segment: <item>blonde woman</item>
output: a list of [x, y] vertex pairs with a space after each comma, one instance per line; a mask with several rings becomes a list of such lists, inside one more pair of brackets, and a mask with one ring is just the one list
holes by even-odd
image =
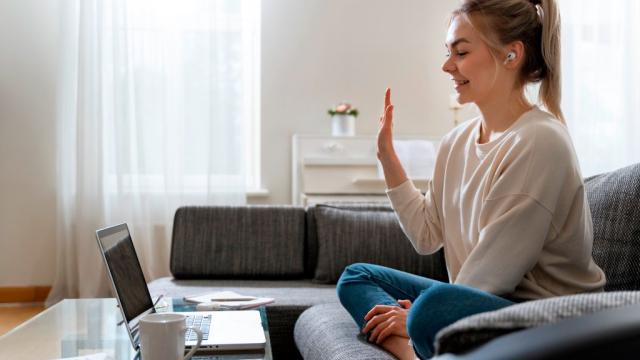
[[[554, 0], [466, 0], [452, 15], [446, 39], [447, 56], [442, 68], [454, 81], [459, 103], [475, 103], [481, 115], [458, 126], [443, 138], [438, 153], [433, 177], [424, 195], [408, 179], [394, 151], [392, 140], [393, 107], [389, 88], [385, 95], [385, 105], [378, 136], [378, 157], [383, 166], [388, 196], [403, 229], [419, 254], [431, 254], [443, 247], [451, 283], [444, 283], [372, 264], [354, 264], [346, 268], [338, 284], [338, 297], [371, 342], [378, 344], [399, 358], [432, 357], [434, 338], [439, 330], [463, 317], [508, 306], [519, 301], [586, 292], [602, 291], [605, 281], [604, 273], [594, 262], [592, 256], [592, 223], [578, 162], [560, 108], [560, 17]], [[525, 85], [540, 82], [539, 98], [546, 111], [528, 101], [525, 95]]]

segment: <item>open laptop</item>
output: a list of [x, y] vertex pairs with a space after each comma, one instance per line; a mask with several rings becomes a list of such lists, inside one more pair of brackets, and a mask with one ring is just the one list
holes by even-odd
[[[138, 330], [139, 320], [144, 316], [156, 311], [146, 284], [127, 224], [121, 224], [95, 231], [97, 240], [123, 317], [123, 321], [128, 331], [134, 349], [138, 350], [140, 345]], [[220, 311], [180, 312], [187, 316], [187, 324], [200, 327], [203, 333], [203, 338], [200, 348], [207, 351], [260, 349], [264, 348], [266, 341], [259, 312], [255, 310], [243, 311]], [[187, 330], [185, 347], [190, 348], [197, 344], [197, 335], [192, 330]]]

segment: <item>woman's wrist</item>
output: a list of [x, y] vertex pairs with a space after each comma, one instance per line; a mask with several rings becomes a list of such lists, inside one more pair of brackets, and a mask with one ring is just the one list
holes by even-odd
[[392, 150], [383, 151], [385, 152], [378, 151], [377, 156], [378, 160], [380, 161], [383, 166], [387, 164], [390, 164], [394, 162], [399, 162], [397, 155], [394, 149], [390, 149]]
[[394, 152], [384, 157], [379, 157], [383, 170], [387, 189], [391, 189], [396, 187], [408, 180], [408, 178], [397, 155]]

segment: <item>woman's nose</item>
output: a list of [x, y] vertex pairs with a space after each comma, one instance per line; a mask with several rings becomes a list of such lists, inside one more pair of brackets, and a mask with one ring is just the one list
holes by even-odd
[[450, 73], [454, 71], [455, 69], [455, 65], [452, 60], [452, 58], [451, 56], [447, 56], [445, 61], [442, 65], [442, 70], [445, 72]]

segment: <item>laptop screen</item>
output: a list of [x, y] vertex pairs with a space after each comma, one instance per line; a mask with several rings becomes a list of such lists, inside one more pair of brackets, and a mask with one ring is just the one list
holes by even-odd
[[146, 311], [153, 308], [153, 304], [146, 283], [127, 225], [123, 224], [97, 231], [97, 236], [103, 251], [105, 261], [112, 280], [112, 283], [115, 290], [127, 322], [128, 323]]

